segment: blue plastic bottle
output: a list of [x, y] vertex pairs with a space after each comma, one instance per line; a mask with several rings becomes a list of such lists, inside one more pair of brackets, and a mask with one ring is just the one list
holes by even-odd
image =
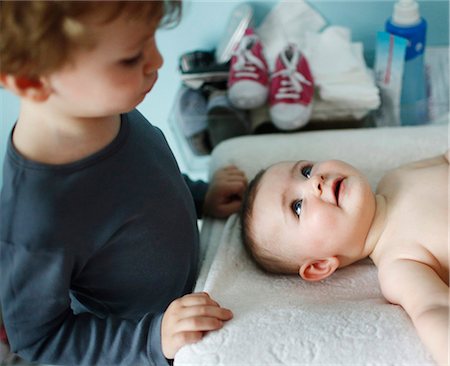
[[394, 6], [394, 11], [392, 16], [387, 21], [385, 27], [386, 31], [390, 33], [408, 39], [408, 44], [405, 59], [401, 97], [400, 116], [402, 125], [417, 125], [427, 123], [428, 119], [427, 81], [424, 60], [424, 55], [426, 40], [426, 34], [427, 22], [419, 15], [419, 8], [417, 2], [413, 0], [399, 0]]

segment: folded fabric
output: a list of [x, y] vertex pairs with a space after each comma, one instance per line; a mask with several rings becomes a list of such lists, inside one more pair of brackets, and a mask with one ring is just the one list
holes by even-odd
[[314, 75], [319, 96], [324, 102], [335, 102], [340, 103], [341, 108], [354, 109], [365, 109], [368, 111], [378, 108], [380, 104], [380, 98], [378, 89], [375, 84], [372, 74], [366, 66], [363, 55], [363, 47], [361, 43], [352, 43], [350, 31], [347, 28], [335, 26], [327, 27], [322, 33], [308, 33], [306, 39], [306, 44], [305, 53], [309, 58], [313, 75]]
[[269, 65], [270, 69], [274, 70], [275, 60], [284, 47], [289, 43], [296, 43], [303, 49], [305, 37], [308, 32], [318, 32], [327, 24], [324, 18], [305, 1], [301, 0], [291, 1], [293, 0], [280, 0], [272, 9], [264, 19], [258, 28], [257, 32], [265, 48], [265, 55]]
[[351, 33], [349, 29], [341, 26], [329, 26], [321, 32], [308, 32], [306, 35], [306, 47], [304, 52], [308, 54], [311, 60], [314, 64], [312, 67], [316, 76], [321, 77], [325, 77], [328, 75], [339, 75], [342, 73], [350, 72], [361, 67], [361, 60], [358, 53], [359, 49], [355, 50], [352, 46], [351, 39]]

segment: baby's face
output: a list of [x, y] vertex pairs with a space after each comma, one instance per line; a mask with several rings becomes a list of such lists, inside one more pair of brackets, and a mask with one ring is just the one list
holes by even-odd
[[80, 48], [73, 51], [70, 61], [61, 69], [49, 75], [49, 80], [52, 90], [50, 101], [57, 109], [71, 115], [85, 117], [101, 117], [130, 111], [143, 100], [145, 96], [152, 88], [157, 79], [158, 71], [162, 64], [162, 58], [158, 50], [155, 39], [155, 32], [158, 24], [139, 19], [130, 19], [124, 14], [109, 22], [105, 22], [95, 18], [93, 13], [92, 18], [87, 18], [85, 22], [94, 41], [94, 48]]
[[271, 166], [262, 177], [256, 195], [252, 212], [251, 230], [257, 243], [272, 254], [301, 265], [307, 259], [318, 259], [335, 255], [339, 252], [351, 253], [363, 246], [375, 212], [375, 199], [367, 179], [355, 168], [341, 161], [331, 160], [318, 163], [308, 161], [284, 162]]

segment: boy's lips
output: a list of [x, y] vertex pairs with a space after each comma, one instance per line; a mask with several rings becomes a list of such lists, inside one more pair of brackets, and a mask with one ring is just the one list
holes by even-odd
[[341, 177], [336, 179], [333, 181], [332, 187], [336, 201], [336, 205], [339, 206], [339, 197], [342, 190], [342, 183], [344, 179], [345, 178]]

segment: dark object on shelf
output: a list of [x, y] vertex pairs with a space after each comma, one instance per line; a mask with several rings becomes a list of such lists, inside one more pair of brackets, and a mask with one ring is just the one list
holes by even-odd
[[214, 51], [206, 51], [198, 50], [192, 52], [186, 53], [181, 56], [179, 60], [179, 69], [182, 81], [189, 87], [195, 89], [199, 89], [206, 83], [213, 83], [226, 81], [228, 77], [229, 63], [224, 63], [220, 64], [215, 61]]
[[211, 144], [213, 148], [216, 146], [222, 141], [230, 138], [248, 134], [251, 131], [249, 127], [250, 123], [247, 111], [237, 109], [231, 105], [225, 92], [221, 91], [217, 91], [209, 96], [207, 111], [207, 119], [209, 136]]

